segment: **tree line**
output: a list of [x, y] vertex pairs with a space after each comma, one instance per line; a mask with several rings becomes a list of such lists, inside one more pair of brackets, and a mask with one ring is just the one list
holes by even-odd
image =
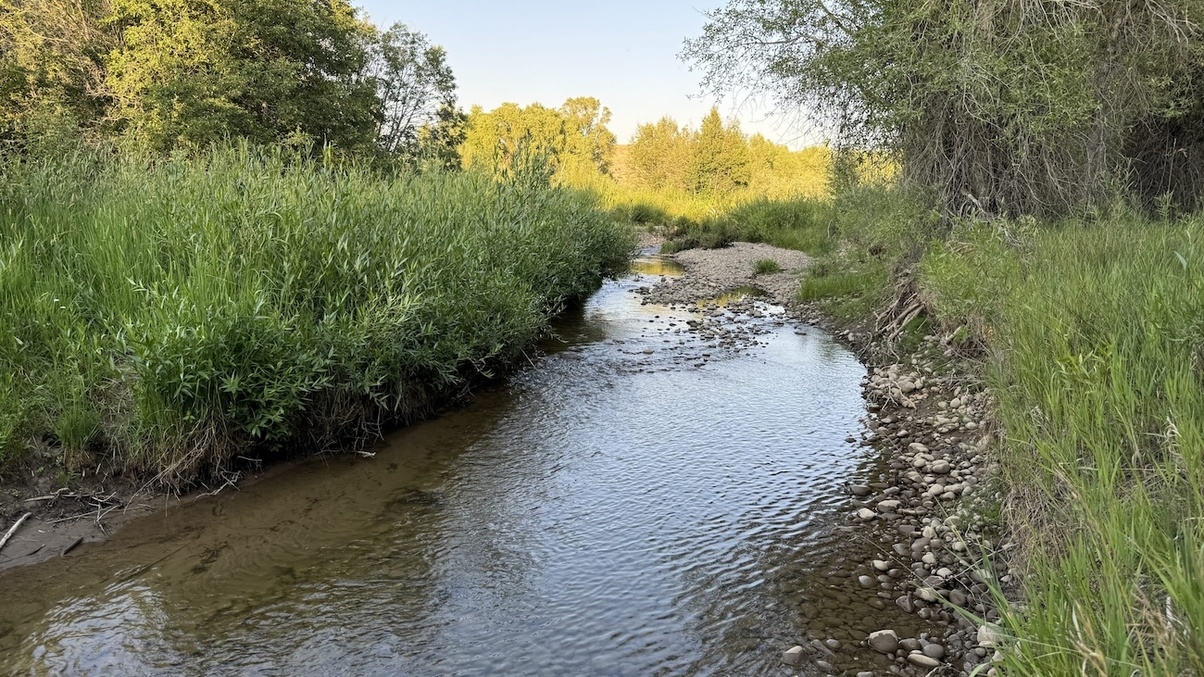
[[827, 148], [816, 147], [793, 151], [783, 145], [771, 142], [761, 134], [746, 135], [735, 121], [723, 121], [716, 107], [712, 108], [697, 130], [681, 125], [670, 116], [639, 126], [628, 148], [624, 182], [637, 188], [656, 191], [665, 190], [701, 195], [728, 195], [744, 190], [752, 190], [760, 195], [788, 196], [827, 171], [829, 160]]
[[345, 0], [0, 0], [0, 140], [28, 146], [75, 136], [89, 141], [116, 140], [157, 151], [206, 146], [223, 139], [242, 138], [258, 143], [337, 150], [345, 153], [446, 161], [461, 139], [463, 116], [455, 107], [456, 82], [443, 49], [401, 23], [379, 30]]
[[489, 111], [475, 106], [468, 116], [462, 152], [464, 167], [482, 167], [508, 176], [523, 171], [543, 171], [547, 177], [568, 185], [589, 186], [601, 177], [633, 190], [704, 196], [729, 196], [749, 189], [760, 195], [788, 196], [826, 172], [829, 160], [827, 148], [810, 148], [795, 152], [758, 134], [747, 136], [735, 121], [724, 121], [717, 108], [712, 108], [696, 131], [669, 117], [640, 125], [628, 144], [619, 145], [614, 134], [607, 128], [612, 113], [594, 97], [571, 98], [557, 109], [536, 103], [524, 107], [509, 102]]

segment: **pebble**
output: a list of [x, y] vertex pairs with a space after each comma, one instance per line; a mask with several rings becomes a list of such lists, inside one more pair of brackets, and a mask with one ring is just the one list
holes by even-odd
[[782, 654], [782, 660], [786, 665], [796, 666], [801, 662], [804, 654], [804, 650], [802, 646], [798, 646], [796, 645]]
[[899, 647], [899, 638], [894, 630], [887, 629], [878, 631], [871, 633], [867, 639], [869, 646], [880, 653], [887, 654], [893, 654]]
[[941, 666], [939, 661], [921, 653], [915, 652], [917, 653], [912, 653], [907, 656], [907, 661], [918, 667], [930, 669]]
[[977, 636], [977, 642], [981, 647], [990, 648], [996, 647], [1001, 641], [1003, 636], [998, 626], [991, 624], [984, 624], [978, 627]]

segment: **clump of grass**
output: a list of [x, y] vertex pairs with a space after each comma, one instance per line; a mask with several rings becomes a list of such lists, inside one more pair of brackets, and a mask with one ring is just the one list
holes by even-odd
[[380, 420], [407, 420], [511, 363], [543, 331], [550, 316], [624, 269], [634, 240], [581, 191], [501, 184], [475, 174], [434, 174], [387, 179], [357, 167], [328, 168], [298, 157], [228, 147], [194, 159], [107, 158], [85, 155], [54, 160], [9, 159], [0, 170], [0, 363], [0, 464], [18, 459], [30, 441], [46, 440], [60, 450], [63, 464], [97, 462], [97, 450], [118, 470], [151, 474], [182, 483], [251, 447], [266, 453], [374, 430]]
[[827, 314], [843, 320], [854, 320], [867, 316], [886, 299], [889, 280], [889, 268], [878, 261], [843, 267], [836, 267], [827, 262], [821, 262], [810, 266], [797, 294], [800, 301], [817, 301]]
[[760, 259], [754, 263], [754, 275], [771, 274], [779, 272], [783, 270], [776, 260], [768, 258], [764, 259]]

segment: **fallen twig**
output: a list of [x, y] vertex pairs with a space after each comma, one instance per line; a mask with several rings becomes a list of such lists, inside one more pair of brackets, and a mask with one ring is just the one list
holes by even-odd
[[3, 548], [25, 520], [33, 514], [28, 512], [20, 518], [17, 521], [0, 540], [0, 550], [4, 549]]
[[69, 490], [65, 487], [64, 487], [48, 495], [25, 499], [24, 503], [31, 503], [52, 500], [59, 498], [80, 498], [79, 495], [65, 493]]
[[66, 556], [70, 552], [76, 547], [82, 543], [84, 539], [81, 535], [80, 537], [78, 537], [61, 551], [60, 557]]

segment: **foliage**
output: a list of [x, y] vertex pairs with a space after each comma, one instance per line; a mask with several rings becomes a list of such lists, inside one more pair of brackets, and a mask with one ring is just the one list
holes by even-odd
[[695, 192], [707, 194], [728, 194], [748, 185], [751, 177], [747, 142], [737, 125], [724, 126], [717, 109], [713, 107], [703, 120], [686, 169], [685, 181], [687, 188]]
[[450, 152], [462, 139], [462, 114], [454, 109], [455, 81], [441, 47], [431, 46], [425, 36], [398, 24], [383, 33], [361, 19], [347, 0], [32, 0], [0, 1], [0, 139], [31, 146], [69, 148], [80, 135], [95, 144], [121, 137], [136, 146], [163, 151], [201, 147], [230, 138], [371, 157], [401, 158], [411, 164], [425, 156], [431, 165], [456, 166]]
[[616, 137], [606, 128], [612, 114], [594, 97], [569, 98], [558, 110], [535, 103], [524, 108], [512, 103], [506, 103], [489, 112], [475, 106], [469, 114], [468, 126], [461, 152], [465, 168], [484, 168], [503, 176], [526, 171], [535, 165], [544, 166], [561, 182], [578, 185], [589, 181], [591, 177], [607, 174], [613, 153]]
[[250, 448], [266, 453], [371, 435], [381, 420], [408, 420], [514, 360], [566, 301], [589, 294], [605, 276], [622, 271], [633, 242], [581, 192], [500, 184], [474, 173], [404, 175], [390, 180], [356, 166], [324, 167], [300, 157], [241, 147], [189, 159], [79, 155], [59, 160], [9, 158], [0, 181], [0, 377], [0, 457], [15, 462], [30, 443], [49, 442], [66, 468], [108, 464], [111, 470], [155, 474], [165, 481], [187, 481]]
[[32, 140], [44, 145], [67, 143], [82, 130], [94, 135], [103, 129], [104, 110], [110, 105], [102, 59], [114, 45], [113, 35], [100, 27], [101, 21], [110, 12], [107, 0], [71, 0], [22, 2], [18, 0], [0, 0], [0, 140]]
[[702, 35], [688, 42], [683, 55], [705, 71], [704, 87], [716, 92], [750, 89], [773, 93], [784, 108], [810, 108], [847, 146], [896, 150], [902, 159], [903, 176], [915, 185], [935, 189], [946, 214], [1059, 214], [1108, 204], [1119, 188], [1130, 185], [1174, 187], [1192, 191], [1190, 203], [1201, 193], [1201, 183], [1175, 179], [1194, 176], [1191, 159], [1175, 163], [1169, 159], [1195, 150], [1202, 131], [1198, 88], [1191, 85], [1200, 70], [1201, 36], [1197, 31], [1204, 7], [1188, 0], [1161, 2], [1006, 3], [963, 0], [920, 4], [891, 0], [855, 0], [834, 7], [820, 0], [734, 0], [712, 13]]
[[389, 155], [413, 154], [418, 150], [421, 130], [433, 127], [427, 138], [436, 138], [434, 154], [442, 158], [442, 164], [447, 164], [446, 144], [455, 139], [455, 132], [445, 129], [455, 123], [455, 80], [442, 47], [430, 45], [426, 36], [411, 30], [402, 23], [396, 23], [386, 31], [369, 41], [366, 75], [376, 83], [376, 92], [382, 115], [378, 139], [381, 148]]
[[120, 36], [120, 45], [107, 58], [107, 80], [114, 99], [113, 113], [131, 133], [154, 149], [169, 149], [177, 145], [204, 146], [226, 137], [241, 137], [261, 143], [293, 142], [360, 150], [372, 147], [379, 108], [375, 81], [362, 77], [368, 59], [363, 44], [372, 30], [357, 20], [354, 9], [344, 0], [297, 2], [290, 0], [257, 0], [251, 3], [222, 0], [114, 0], [110, 23]]
[[679, 127], [676, 121], [669, 117], [665, 117], [654, 123], [647, 123], [639, 125], [627, 151], [627, 158], [630, 169], [629, 176], [624, 178], [629, 185], [651, 191], [668, 190], [682, 192], [686, 190], [686, 170], [692, 154], [693, 136], [690, 131]]

